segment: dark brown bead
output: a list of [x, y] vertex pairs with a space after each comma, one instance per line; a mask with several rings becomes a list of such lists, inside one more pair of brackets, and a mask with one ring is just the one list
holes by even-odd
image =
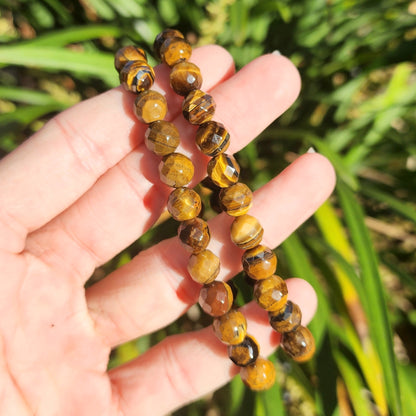
[[164, 156], [170, 154], [174, 152], [178, 146], [180, 142], [180, 138], [178, 130], [174, 124], [163, 120], [158, 120], [160, 121], [153, 122], [148, 128], [145, 133], [145, 143], [147, 148], [154, 153], [159, 156]]
[[185, 39], [177, 37], [173, 37], [165, 40], [160, 48], [160, 52], [162, 60], [165, 63], [170, 67], [172, 67], [177, 64], [183, 61], [187, 61], [191, 57], [192, 51], [192, 47]]
[[216, 156], [210, 160], [207, 166], [207, 173], [210, 178], [214, 184], [221, 188], [229, 187], [237, 182], [239, 177], [240, 172], [240, 168], [237, 162], [233, 156], [222, 153]]
[[302, 314], [300, 309], [298, 305], [294, 303], [289, 300], [286, 304], [283, 309], [277, 312], [269, 312], [269, 318], [270, 324], [277, 332], [284, 333], [292, 331], [296, 329], [301, 323]]
[[303, 326], [299, 326], [297, 329], [291, 332], [283, 333], [281, 341], [281, 345], [284, 351], [294, 360], [298, 362], [304, 362], [309, 360], [313, 355], [315, 351], [315, 342], [313, 336], [309, 330], [309, 329]]
[[277, 262], [277, 258], [273, 251], [269, 248], [262, 245], [257, 246], [248, 250], [243, 254], [242, 261], [244, 271], [253, 279], [258, 280], [264, 279], [274, 274], [276, 270]]
[[210, 196], [210, 205], [213, 211], [219, 213], [223, 212], [223, 208], [219, 197], [219, 190], [213, 190]]
[[233, 345], [228, 346], [228, 354], [230, 358], [236, 365], [241, 366], [246, 366], [251, 364], [255, 362], [259, 355], [259, 347], [258, 343], [253, 336], [247, 334], [245, 338], [241, 344]]
[[198, 253], [207, 248], [210, 238], [210, 234], [208, 225], [205, 221], [200, 218], [195, 218], [190, 220], [182, 222], [178, 229], [178, 235], [180, 240], [184, 246], [187, 250], [193, 253]]
[[215, 156], [220, 153], [222, 153], [228, 149], [230, 142], [230, 136], [228, 132], [221, 123], [214, 121], [209, 121], [200, 125], [196, 133], [196, 143], [199, 149], [205, 154], [209, 156]]
[[186, 185], [192, 180], [194, 173], [194, 166], [191, 160], [186, 156], [182, 154], [178, 153], [171, 153], [171, 154], [164, 156], [162, 160], [159, 165], [160, 178], [162, 182], [170, 186], [177, 188], [182, 187]]
[[162, 45], [166, 39], [171, 38], [177, 37], [178, 38], [184, 38], [183, 34], [179, 31], [174, 29], [165, 29], [165, 30], [158, 34], [155, 39], [153, 46], [153, 47], [155, 54], [159, 60], [161, 59], [161, 55], [160, 50]]
[[286, 305], [288, 292], [286, 284], [283, 279], [276, 275], [272, 275], [271, 277], [258, 281], [256, 283], [254, 287], [254, 297], [258, 304], [264, 309], [270, 312], [274, 312], [281, 311], [284, 306]]
[[117, 71], [120, 72], [126, 63], [130, 61], [140, 61], [147, 62], [147, 57], [145, 51], [142, 49], [132, 45], [123, 47], [116, 52], [114, 64]]
[[259, 391], [266, 390], [270, 388], [274, 385], [276, 377], [276, 371], [274, 366], [272, 362], [263, 358], [259, 357], [254, 363], [248, 366], [241, 368], [240, 373], [241, 378], [244, 383], [251, 389], [255, 391]]
[[124, 88], [128, 91], [139, 93], [146, 90], [150, 89], [153, 84], [155, 77], [154, 73], [153, 68], [146, 63], [142, 61], [128, 61], [124, 66], [120, 72], [120, 81]]
[[185, 96], [189, 94], [192, 91], [200, 88], [202, 84], [202, 76], [200, 70], [197, 65], [193, 64], [194, 63], [184, 61], [177, 64], [173, 67], [170, 76], [170, 84], [172, 88], [178, 95]]
[[164, 96], [158, 92], [153, 90], [148, 90], [140, 93], [137, 97], [135, 101], [135, 113], [138, 119], [142, 122], [148, 124], [161, 120], [164, 118], [167, 112], [167, 102]]
[[221, 316], [214, 319], [213, 324], [214, 331], [217, 337], [224, 343], [228, 345], [233, 345], [240, 344], [244, 339], [247, 333], [247, 322], [245, 317], [240, 311], [231, 309], [227, 314]]
[[212, 96], [200, 90], [193, 90], [187, 95], [182, 104], [182, 111], [185, 118], [192, 124], [201, 124], [208, 121], [212, 118], [215, 111], [216, 106]]
[[175, 189], [170, 195], [168, 199], [167, 208], [169, 212], [175, 220], [180, 221], [190, 220], [191, 219], [197, 217], [201, 209], [201, 200], [199, 196], [196, 192], [191, 189], [184, 187]]
[[249, 249], [257, 246], [261, 241], [263, 234], [263, 229], [257, 219], [251, 215], [245, 214], [245, 215], [235, 218], [231, 226], [231, 239], [239, 248], [244, 249]]
[[202, 286], [199, 297], [199, 303], [204, 312], [214, 317], [218, 317], [223, 315], [228, 312], [231, 308], [233, 303], [233, 294], [231, 288], [227, 283], [220, 281], [213, 281], [212, 283]]
[[207, 284], [213, 282], [218, 275], [220, 270], [220, 261], [218, 257], [213, 253], [209, 250], [205, 249], [197, 254], [192, 254], [189, 259], [187, 269], [193, 280], [201, 284]]
[[222, 189], [219, 195], [222, 207], [227, 214], [231, 216], [240, 216], [245, 214], [248, 212], [252, 205], [253, 194], [252, 193], [248, 186], [242, 183], [238, 183]]

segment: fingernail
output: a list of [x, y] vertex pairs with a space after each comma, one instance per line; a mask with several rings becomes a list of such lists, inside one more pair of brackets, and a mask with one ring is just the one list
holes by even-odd
[[278, 56], [282, 55], [282, 54], [279, 50], [275, 50], [271, 53]]
[[310, 147], [309, 148], [306, 153], [317, 153], [316, 149], [312, 146]]

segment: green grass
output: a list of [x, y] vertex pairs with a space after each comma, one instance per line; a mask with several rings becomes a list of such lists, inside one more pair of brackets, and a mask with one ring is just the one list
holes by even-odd
[[[175, 26], [199, 44], [214, 42], [225, 46], [233, 55], [238, 68], [260, 54], [278, 49], [299, 67], [303, 83], [301, 95], [293, 107], [237, 156], [253, 189], [259, 187], [287, 165], [289, 160], [312, 145], [331, 160], [337, 171], [338, 183], [335, 193], [314, 216], [280, 247], [280, 271], [284, 276], [301, 275], [314, 286], [319, 298], [319, 309], [310, 327], [317, 340], [317, 357], [307, 365], [288, 364], [280, 353], [273, 358], [279, 371], [278, 383], [272, 391], [258, 395], [245, 389], [238, 377], [207, 400], [200, 400], [178, 411], [174, 415], [204, 415], [211, 409], [221, 409], [221, 415], [262, 415], [343, 414], [413, 416], [415, 412], [416, 340], [414, 336], [416, 323], [415, 237], [416, 209], [416, 66], [416, 6], [414, 1], [377, 0], [301, 0], [297, 2], [286, 0], [191, 0], [91, 0], [87, 2], [47, 0], [0, 2], [0, 152], [4, 156], [56, 113], [80, 100], [101, 92], [118, 83], [111, 57], [120, 46], [133, 42], [140, 43], [150, 53], [153, 38], [162, 28]], [[110, 365], [115, 366], [145, 351], [165, 336], [199, 324], [185, 316], [167, 328], [114, 350]], [[168, 223], [168, 227], [156, 227], [102, 269], [106, 273], [126, 262], [138, 251], [167, 236], [174, 229]]]

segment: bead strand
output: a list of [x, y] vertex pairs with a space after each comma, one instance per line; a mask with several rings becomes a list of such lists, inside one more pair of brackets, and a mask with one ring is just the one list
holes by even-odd
[[245, 250], [242, 259], [243, 268], [249, 277], [255, 280], [254, 296], [259, 305], [269, 312], [269, 318], [272, 328], [282, 334], [281, 345], [285, 352], [295, 360], [299, 362], [306, 361], [311, 358], [315, 350], [315, 345], [313, 337], [309, 330], [300, 324], [302, 315], [299, 306], [287, 300], [288, 291], [286, 284], [282, 278], [275, 275], [277, 259], [273, 251], [267, 247], [260, 244], [263, 236], [263, 229], [256, 218], [247, 214], [252, 204], [252, 193], [248, 186], [238, 181], [240, 168], [234, 156], [223, 153], [228, 149], [230, 142], [230, 135], [222, 124], [212, 120], [215, 108], [215, 104], [212, 97], [200, 90], [182, 87], [187, 83], [188, 76], [192, 78], [192, 74], [188, 73], [186, 68], [181, 68], [181, 78], [178, 80], [175, 64], [171, 73], [171, 86], [179, 95], [186, 95], [183, 104], [183, 115], [193, 124], [199, 124], [195, 138], [196, 144], [200, 151], [206, 155], [212, 157], [207, 166], [207, 174], [214, 185], [219, 188], [217, 192], [221, 209], [231, 216], [236, 217], [231, 227], [231, 238], [236, 245]]
[[[154, 46], [156, 53], [162, 61], [172, 68], [170, 75], [170, 82], [173, 89], [178, 95], [184, 96], [182, 107], [184, 118], [194, 125], [199, 125], [196, 134], [196, 142], [199, 149], [205, 154], [212, 157], [207, 166], [207, 172], [208, 176], [215, 186], [221, 188], [220, 196], [222, 204], [230, 215], [241, 215], [248, 211], [251, 206], [252, 194], [249, 188], [244, 184], [238, 182], [240, 167], [233, 156], [224, 153], [229, 145], [229, 134], [222, 124], [211, 120], [215, 111], [215, 103], [212, 96], [200, 90], [202, 79], [199, 68], [195, 65], [188, 62], [190, 54], [183, 56], [178, 53], [177, 59], [172, 49], [174, 45], [184, 44], [183, 36], [181, 41], [172, 39], [178, 36], [178, 32], [168, 29], [157, 36]], [[229, 357], [237, 365], [241, 367], [240, 374], [244, 382], [254, 390], [264, 390], [270, 388], [274, 383], [276, 375], [274, 365], [269, 361], [259, 356], [259, 345], [253, 336], [247, 334], [247, 322], [243, 314], [235, 309], [231, 309], [232, 301], [232, 292], [230, 286], [224, 282], [216, 281], [218, 259], [211, 259], [212, 253], [208, 250], [192, 255], [188, 266], [188, 270], [194, 280], [204, 284], [200, 292], [199, 303], [204, 311], [214, 317], [213, 326], [216, 335], [227, 347]], [[216, 273], [209, 274], [210, 280], [203, 281], [195, 276], [195, 268], [199, 267], [199, 259], [202, 255], [204, 265], [211, 264]], [[186, 235], [194, 232], [194, 226], [190, 225]], [[188, 51], [190, 49], [181, 46], [181, 49]], [[181, 224], [180, 230], [187, 227]]]

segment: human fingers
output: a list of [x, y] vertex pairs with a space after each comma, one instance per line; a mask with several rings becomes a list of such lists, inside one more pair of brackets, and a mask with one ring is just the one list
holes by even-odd
[[[53, 221], [30, 236], [28, 240], [27, 250], [49, 262], [58, 259], [60, 267], [70, 268], [83, 279], [87, 278], [94, 268], [111, 258], [140, 235], [156, 220], [166, 203], [167, 194], [172, 190], [161, 183], [157, 169], [158, 159], [148, 151], [143, 143], [98, 180], [95, 186], [74, 205]], [[217, 103], [215, 119], [224, 123], [231, 132], [232, 152], [241, 149], [272, 121], [288, 108], [298, 95], [300, 84], [298, 72], [291, 62], [286, 58], [272, 54], [260, 57], [249, 64], [236, 74], [210, 91]], [[194, 141], [195, 127], [186, 122], [180, 114], [175, 121], [181, 133], [181, 145], [185, 153], [191, 157], [196, 168], [195, 181], [201, 180], [205, 175], [207, 158], [197, 150]]]
[[[201, 330], [169, 337], [131, 362], [113, 370], [109, 374], [114, 391], [121, 396], [120, 405], [122, 412], [125, 416], [137, 414], [151, 414], [156, 416], [165, 414], [222, 386], [238, 373], [238, 367], [232, 364], [227, 355], [226, 346], [216, 338], [211, 327]], [[252, 303], [242, 309], [248, 321], [248, 332], [259, 341], [261, 355], [267, 357], [277, 346], [280, 340], [280, 335], [271, 329], [267, 317], [267, 313], [256, 305]], [[307, 325], [311, 319], [316, 309], [316, 294], [308, 283], [300, 279], [288, 279], [287, 283], [291, 300], [300, 305], [303, 313], [302, 325]], [[157, 397], [164, 397], [158, 401]]]
[[[141, 142], [146, 126], [138, 122], [133, 112], [134, 95], [125, 91], [119, 87], [77, 105], [61, 113], [50, 121], [38, 132], [17, 149], [2, 160], [0, 164], [0, 247], [15, 252], [20, 252], [24, 247], [26, 235], [49, 221], [73, 203], [90, 188], [103, 173], [116, 164]], [[204, 74], [204, 87], [208, 90], [230, 76], [234, 71], [234, 65], [230, 54], [219, 46], [213, 45], [195, 49], [191, 60], [200, 67]], [[170, 110], [166, 119], [173, 119], [180, 111], [179, 98], [169, 87], [169, 70], [164, 64], [155, 68], [157, 80], [153, 88], [160, 91], [166, 96]]]
[[[200, 285], [192, 281], [187, 272], [187, 263], [189, 255], [180, 244], [177, 238], [172, 238], [142, 252], [128, 264], [113, 273], [87, 290], [87, 301], [91, 316], [98, 331], [109, 345], [113, 346], [163, 327], [173, 321], [197, 300]], [[254, 201], [250, 214], [258, 218], [264, 229], [263, 242], [270, 247], [276, 247], [287, 237], [323, 203], [332, 191], [335, 180], [333, 168], [325, 158], [318, 154], [305, 154], [299, 158], [269, 183], [254, 193]], [[232, 219], [227, 214], [221, 214], [210, 221], [211, 239], [209, 248], [221, 258], [221, 266], [220, 279], [229, 279], [240, 271], [242, 250], [238, 249], [230, 240], [229, 229]]]

